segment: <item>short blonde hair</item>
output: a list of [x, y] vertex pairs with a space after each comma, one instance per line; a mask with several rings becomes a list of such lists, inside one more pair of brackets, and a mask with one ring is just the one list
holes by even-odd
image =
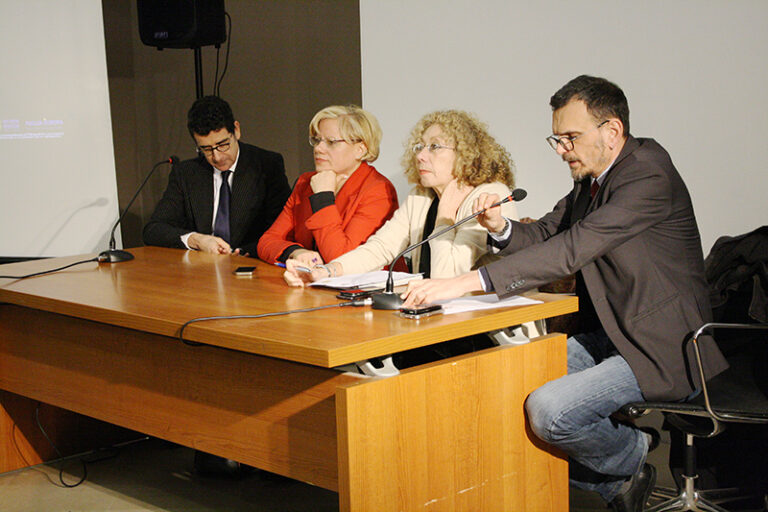
[[363, 142], [367, 149], [361, 160], [369, 162], [375, 161], [379, 155], [379, 148], [382, 137], [382, 132], [378, 120], [369, 112], [355, 105], [342, 106], [337, 104], [325, 108], [316, 113], [309, 124], [309, 136], [314, 137], [318, 135], [320, 121], [327, 119], [338, 119], [340, 135], [348, 142]]
[[461, 183], [476, 186], [484, 183], [501, 182], [514, 189], [514, 164], [507, 150], [497, 142], [488, 132], [487, 125], [479, 120], [472, 114], [457, 110], [434, 111], [421, 118], [411, 132], [401, 162], [408, 181], [418, 185], [420, 180], [417, 158], [413, 151], [415, 145], [421, 143], [424, 132], [434, 125], [440, 126], [446, 138], [455, 149], [456, 158], [452, 175]]

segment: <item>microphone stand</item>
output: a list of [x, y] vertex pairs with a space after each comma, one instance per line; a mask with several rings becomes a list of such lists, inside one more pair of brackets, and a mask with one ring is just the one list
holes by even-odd
[[395, 263], [402, 257], [414, 249], [473, 219], [483, 213], [488, 209], [499, 206], [510, 201], [520, 201], [527, 196], [527, 192], [523, 189], [514, 189], [510, 195], [486, 208], [475, 213], [433, 234], [427, 238], [415, 244], [409, 246], [395, 257], [389, 269], [384, 291], [370, 296], [373, 300], [372, 308], [384, 310], [396, 310], [400, 308], [404, 301], [400, 298], [400, 294], [394, 292], [394, 284], [393, 271]]
[[179, 162], [179, 158], [175, 156], [171, 157], [154, 165], [151, 171], [147, 175], [126, 207], [111, 230], [109, 244], [109, 250], [103, 251], [99, 254], [97, 258], [100, 263], [103, 262], [113, 263], [127, 261], [134, 259], [134, 256], [128, 251], [116, 249], [115, 231], [117, 227], [121, 222], [123, 218], [147, 182], [149, 178], [160, 165], [170, 163], [172, 166]]

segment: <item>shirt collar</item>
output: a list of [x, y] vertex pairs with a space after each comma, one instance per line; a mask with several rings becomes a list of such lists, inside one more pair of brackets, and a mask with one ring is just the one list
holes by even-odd
[[618, 157], [618, 154], [617, 156], [600, 175], [596, 178], [592, 177], [591, 179], [591, 183], [597, 182], [599, 186], [603, 186], [602, 185], [608, 173], [612, 168], [615, 162]]

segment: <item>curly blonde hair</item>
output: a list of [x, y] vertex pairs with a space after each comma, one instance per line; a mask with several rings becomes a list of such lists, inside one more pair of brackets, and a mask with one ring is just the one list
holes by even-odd
[[514, 164], [507, 150], [488, 133], [487, 125], [479, 120], [472, 114], [457, 110], [446, 110], [432, 112], [422, 117], [411, 131], [401, 162], [408, 181], [419, 185], [420, 179], [417, 156], [412, 150], [415, 145], [421, 143], [424, 132], [435, 124], [440, 126], [444, 135], [455, 149], [456, 158], [453, 173], [459, 183], [475, 186], [485, 183], [499, 182], [507, 184], [510, 188], [514, 188]]
[[316, 113], [309, 125], [309, 136], [314, 137], [318, 135], [320, 121], [327, 119], [339, 119], [339, 131], [342, 138], [348, 142], [363, 142], [366, 147], [366, 151], [361, 160], [369, 162], [373, 162], [378, 158], [382, 133], [379, 123], [375, 116], [369, 112], [355, 105], [334, 105], [324, 108]]

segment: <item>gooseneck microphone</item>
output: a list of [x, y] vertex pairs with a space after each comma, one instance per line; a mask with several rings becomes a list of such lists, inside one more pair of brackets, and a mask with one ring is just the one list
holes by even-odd
[[390, 266], [384, 292], [372, 295], [373, 302], [372, 309], [395, 310], [400, 308], [403, 303], [403, 301], [398, 294], [394, 292], [394, 286], [393, 271], [395, 263], [402, 257], [416, 248], [432, 240], [482, 214], [487, 210], [501, 205], [510, 201], [521, 201], [527, 196], [527, 192], [523, 189], [515, 188], [510, 195], [484, 209], [464, 218], [448, 227], [444, 228], [425, 239], [419, 242], [409, 246], [395, 257]]
[[179, 162], [179, 157], [175, 156], [171, 157], [154, 165], [152, 169], [147, 175], [135, 193], [111, 230], [109, 244], [109, 250], [101, 252], [97, 258], [99, 262], [107, 262], [112, 263], [132, 260], [135, 257], [130, 253], [126, 251], [116, 249], [115, 231], [117, 227], [121, 222], [123, 218], [153, 173], [160, 165], [169, 163], [173, 166]]

